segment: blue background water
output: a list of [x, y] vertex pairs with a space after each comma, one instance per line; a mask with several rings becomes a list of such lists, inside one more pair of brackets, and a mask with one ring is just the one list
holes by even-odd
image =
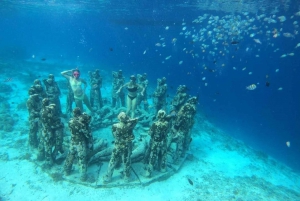
[[[193, 43], [190, 38], [179, 35], [183, 26], [181, 25], [184, 21], [188, 28], [194, 26], [196, 30], [207, 26], [207, 23], [195, 24], [191, 23], [197, 16], [206, 13], [223, 16], [224, 12], [206, 12], [176, 5], [169, 2], [160, 3], [143, 1], [136, 5], [127, 4], [117, 1], [110, 1], [100, 4], [69, 3], [57, 5], [53, 2], [44, 1], [41, 5], [29, 4], [23, 7], [19, 7], [10, 2], [3, 4], [0, 14], [0, 60], [10, 60], [21, 61], [30, 59], [33, 54], [39, 59], [46, 58], [46, 62], [56, 62], [72, 66], [83, 66], [87, 64], [110, 71], [114, 70], [123, 69], [126, 75], [145, 72], [149, 74], [150, 85], [155, 86], [157, 77], [167, 76], [170, 95], [174, 94], [178, 84], [184, 84], [188, 86], [190, 95], [199, 95], [200, 99], [198, 110], [206, 116], [209, 120], [229, 134], [244, 141], [248, 144], [273, 156], [299, 171], [300, 167], [300, 125], [299, 120], [300, 104], [300, 81], [299, 76], [300, 50], [293, 48], [300, 42], [299, 35], [292, 39], [287, 39], [283, 37], [276, 39], [271, 38], [276, 47], [268, 46], [266, 38], [262, 37], [262, 45], [255, 44], [252, 38], [246, 37], [236, 46], [228, 46], [229, 53], [224, 56], [212, 57], [203, 53], [199, 47], [201, 43]], [[294, 51], [295, 57], [279, 58], [281, 54], [273, 52], [277, 47], [284, 53]], [[200, 58], [194, 58], [184, 52], [183, 47], [200, 54]], [[255, 91], [245, 90], [246, 86], [253, 83], [260, 83]], [[287, 11], [281, 11], [283, 15], [290, 16], [298, 10], [292, 7]], [[165, 38], [166, 47], [155, 47], [156, 43], [161, 42], [159, 36]], [[232, 70], [234, 66], [247, 66], [247, 72]], [[211, 72], [202, 68], [203, 64], [217, 71]], [[281, 25], [288, 32], [291, 28], [287, 25]], [[203, 84], [202, 77], [206, 77], [207, 87]], [[177, 38], [176, 46], [171, 42], [173, 38]], [[171, 60], [164, 60], [168, 55], [172, 55]], [[287, 141], [292, 142], [290, 147], [285, 146]], [[265, 86], [266, 81], [270, 81], [270, 87]], [[260, 21], [256, 21], [255, 25], [260, 26]], [[183, 65], [177, 65], [182, 59]], [[249, 71], [253, 71], [253, 75], [248, 75]], [[277, 74], [274, 69], [281, 69]], [[65, 70], [58, 67], [58, 71]], [[53, 69], [46, 69], [51, 73]], [[284, 89], [278, 92], [279, 87]], [[85, 67], [84, 71], [90, 70]], [[259, 57], [254, 56], [259, 53]], [[166, 30], [167, 25], [170, 29]]]

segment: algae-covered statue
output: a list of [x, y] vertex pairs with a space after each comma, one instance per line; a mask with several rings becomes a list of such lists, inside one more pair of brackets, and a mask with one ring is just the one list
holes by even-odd
[[37, 94], [33, 88], [30, 88], [29, 91], [29, 98], [26, 103], [29, 114], [29, 145], [33, 148], [37, 148], [39, 143], [38, 144], [39, 138], [39, 133], [41, 130], [40, 114], [41, 108], [41, 102], [39, 94]]
[[113, 77], [112, 90], [112, 107], [116, 107], [119, 101], [121, 107], [125, 107], [125, 95], [122, 89], [118, 93], [118, 90], [124, 85], [125, 81], [125, 78], [124, 78], [122, 70], [120, 70], [117, 72], [113, 71], [112, 73]]
[[90, 102], [92, 107], [96, 107], [99, 109], [103, 107], [103, 103], [101, 90], [102, 84], [102, 77], [101, 77], [98, 69], [97, 69], [93, 72], [89, 71], [89, 79], [91, 87], [90, 92]]
[[75, 159], [76, 156], [78, 160], [78, 163], [81, 175], [81, 181], [85, 181], [87, 177], [86, 173], [87, 171], [87, 160], [88, 152], [93, 150], [93, 138], [89, 125], [91, 121], [91, 116], [85, 113], [81, 112], [80, 108], [76, 107], [73, 111], [73, 117], [69, 122], [69, 128], [71, 132], [71, 137], [69, 151], [64, 166], [65, 175], [69, 175], [71, 172], [74, 159]]
[[49, 98], [50, 104], [55, 104], [56, 106], [56, 110], [57, 114], [61, 115], [62, 113], [61, 109], [61, 105], [59, 97], [61, 94], [60, 90], [53, 74], [49, 74], [48, 79], [44, 79], [43, 82], [45, 86], [47, 96], [48, 100]]
[[153, 95], [153, 101], [155, 108], [155, 113], [156, 113], [161, 109], [166, 109], [166, 101], [167, 89], [166, 78], [164, 77], [161, 79], [157, 79], [157, 86]]
[[168, 126], [168, 122], [166, 116], [166, 112], [163, 110], [159, 110], [157, 116], [157, 121], [155, 121], [152, 125], [149, 130], [149, 134], [151, 137], [148, 150], [149, 156], [147, 156], [147, 160], [145, 161], [149, 163], [147, 163], [145, 176], [150, 178], [154, 167], [156, 163], [158, 168], [161, 172], [166, 172], [167, 152], [167, 142]]
[[133, 133], [134, 128], [138, 122], [138, 118], [132, 119], [131, 119], [123, 112], [121, 112], [118, 116], [118, 118], [120, 122], [112, 125], [112, 133], [115, 139], [115, 146], [113, 149], [111, 158], [109, 162], [107, 173], [105, 175], [103, 179], [104, 183], [110, 182], [112, 178], [113, 173], [116, 166], [119, 162], [122, 162], [124, 166], [123, 174], [124, 180], [128, 182], [130, 178], [132, 146], [133, 146], [132, 141], [133, 141], [135, 137]]
[[[91, 106], [87, 96], [85, 93], [86, 88], [87, 86], [87, 82], [84, 80], [80, 78], [80, 71], [77, 69], [73, 70], [70, 70], [61, 72], [61, 75], [65, 77], [69, 82], [71, 87], [74, 94], [74, 99], [77, 107], [79, 107], [83, 112], [83, 102], [87, 107], [92, 113], [93, 110]], [[83, 89], [82, 87], [83, 84]]]
[[194, 119], [196, 112], [196, 105], [198, 102], [197, 97], [192, 97], [183, 105], [177, 114], [176, 118], [174, 121], [171, 134], [170, 137], [173, 138], [169, 141], [174, 141], [176, 144], [176, 150], [173, 156], [174, 163], [178, 162], [178, 161], [180, 157], [184, 157], [186, 152], [189, 148], [189, 147], [191, 140], [191, 132], [190, 132], [192, 128], [194, 123]]
[[56, 105], [54, 104], [50, 104], [50, 100], [48, 98], [44, 98], [42, 102], [41, 121], [42, 121], [43, 129], [39, 147], [39, 154], [38, 159], [42, 161], [45, 157], [45, 162], [44, 164], [46, 168], [50, 168], [53, 164], [58, 154], [58, 151], [61, 155], [62, 154], [64, 153], [63, 146], [63, 130], [64, 126], [57, 112]]

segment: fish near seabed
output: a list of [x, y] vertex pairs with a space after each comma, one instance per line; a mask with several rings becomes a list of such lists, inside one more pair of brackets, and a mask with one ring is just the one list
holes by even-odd
[[245, 88], [248, 90], [254, 90], [258, 87], [254, 84], [252, 84], [248, 86]]
[[187, 178], [188, 181], [190, 185], [193, 185], [193, 181], [191, 179]]

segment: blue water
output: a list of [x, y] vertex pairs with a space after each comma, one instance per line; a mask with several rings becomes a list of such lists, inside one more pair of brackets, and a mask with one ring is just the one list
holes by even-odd
[[[138, 2], [104, 1], [100, 2], [92, 1], [65, 1], [61, 3], [53, 1], [30, 1], [30, 3], [15, 3], [18, 1], [2, 1], [0, 11], [0, 61], [37, 61], [46, 57], [45, 63], [57, 63], [73, 68], [77, 66], [86, 72], [94, 67], [110, 71], [122, 69], [127, 77], [131, 74], [147, 72], [151, 87], [155, 87], [157, 78], [165, 76], [169, 87], [169, 96], [173, 96], [179, 83], [189, 86], [189, 94], [199, 96], [200, 100], [198, 111], [204, 114], [206, 118], [229, 135], [242, 140], [247, 144], [257, 149], [265, 152], [287, 164], [295, 170], [300, 172], [300, 89], [299, 69], [300, 59], [300, 49], [294, 48], [300, 41], [300, 36], [293, 31], [300, 29], [293, 26], [293, 21], [300, 21], [300, 17], [293, 15], [298, 11], [299, 3], [292, 1], [289, 8], [284, 9], [283, 4], [278, 3], [278, 12], [274, 18], [278, 21], [277, 16], [283, 15], [287, 17], [286, 22], [273, 24], [258, 20], [253, 23], [263, 33], [254, 37], [260, 39], [262, 44], [255, 43], [248, 33], [242, 34], [243, 38], [238, 40], [240, 44], [234, 45], [230, 44], [231, 39], [228, 39], [227, 52], [223, 50], [224, 46], [221, 42], [215, 46], [209, 46], [204, 53], [200, 47], [203, 42], [193, 42], [191, 36], [180, 35], [184, 26], [194, 34], [203, 28], [210, 30], [207, 20], [199, 24], [191, 23], [200, 15], [206, 14], [223, 17], [225, 15], [245, 16], [238, 12], [230, 13], [219, 10], [205, 10], [197, 8], [196, 1], [144, 1]], [[279, 37], [266, 36], [265, 31], [283, 28]], [[57, 73], [64, 69], [58, 65], [56, 69], [41, 69]], [[286, 32], [294, 33], [295, 38], [287, 38], [281, 35]], [[247, 85], [256, 84], [257, 88], [252, 91], [246, 90]], [[270, 7], [265, 11], [267, 18], [272, 16]], [[295, 56], [279, 57], [283, 54], [294, 52]], [[265, 12], [260, 11], [256, 13], [249, 13], [250, 18]], [[166, 47], [158, 47], [154, 44], [165, 42]], [[216, 51], [216, 56], [209, 55], [208, 51]], [[211, 38], [207, 37], [206, 43], [210, 44]], [[173, 38], [177, 39], [176, 44], [171, 43]], [[185, 53], [184, 48], [188, 51], [193, 50], [193, 53]], [[266, 80], [271, 84], [268, 88], [265, 84]], [[287, 141], [291, 143], [290, 147], [285, 146]], [[218, 54], [222, 50], [226, 55]], [[248, 67], [244, 72], [240, 69]], [[199, 57], [191, 56], [198, 53]], [[171, 55], [169, 60], [164, 59]], [[34, 54], [36, 59], [31, 59]], [[183, 61], [181, 66], [178, 61]], [[202, 77], [207, 77], [203, 82]], [[164, 42], [159, 38], [165, 38]], [[234, 66], [239, 70], [233, 70]], [[273, 51], [279, 48], [278, 52]], [[203, 66], [207, 66], [206, 71]], [[279, 68], [279, 72], [274, 71]], [[208, 85], [204, 86], [206, 81]]]

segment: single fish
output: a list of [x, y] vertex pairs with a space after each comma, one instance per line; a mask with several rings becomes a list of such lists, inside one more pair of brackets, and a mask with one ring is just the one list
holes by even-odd
[[284, 16], [280, 16], [277, 18], [281, 21], [279, 22], [283, 22], [286, 21], [286, 17]]
[[190, 185], [193, 185], [193, 181], [191, 179], [187, 178]]
[[232, 46], [233, 45], [235, 45], [239, 44], [239, 41], [231, 41]]
[[280, 58], [284, 58], [288, 55], [284, 54], [283, 55], [282, 54]]
[[259, 39], [253, 39], [254, 41], [255, 42], [259, 44], [263, 44], [262, 43]]
[[283, 36], [287, 37], [288, 38], [292, 38], [296, 37], [292, 34], [287, 32], [282, 34], [284, 35]]
[[246, 87], [247, 90], [251, 90], [251, 91], [256, 89], [258, 87], [254, 84], [252, 84]]
[[171, 55], [167, 57], [166, 56], [165, 60], [169, 60], [171, 57]]

